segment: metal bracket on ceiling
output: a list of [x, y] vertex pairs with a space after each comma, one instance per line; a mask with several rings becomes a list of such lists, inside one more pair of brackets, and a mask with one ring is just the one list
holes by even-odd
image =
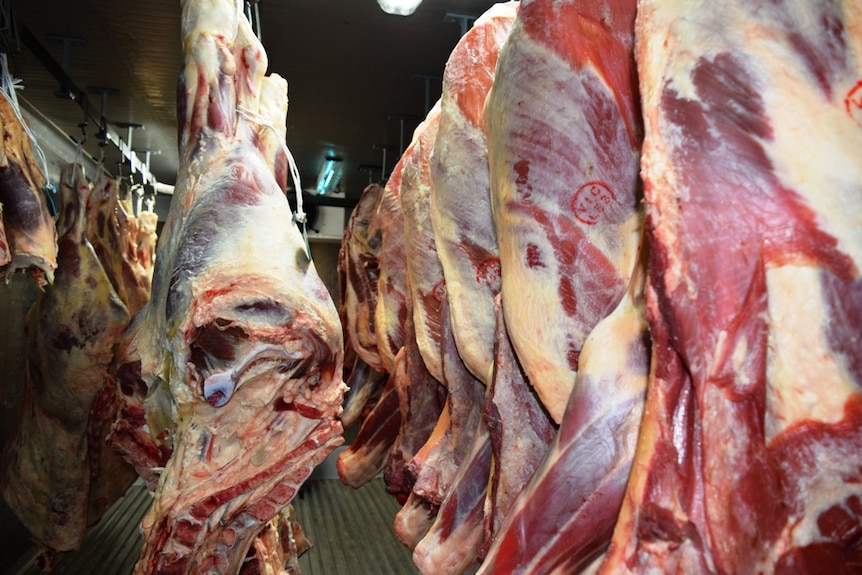
[[109, 96], [115, 96], [120, 94], [119, 89], [101, 86], [89, 86], [86, 91], [91, 94], [96, 94], [100, 95], [99, 131], [97, 133], [97, 137], [99, 141], [99, 146], [104, 147], [108, 140], [108, 126], [106, 116], [107, 101]]
[[422, 119], [414, 115], [400, 114], [390, 114], [387, 118], [388, 121], [396, 120], [398, 121], [400, 130], [399, 135], [399, 150], [402, 154], [405, 148], [404, 144], [405, 128], [405, 122], [408, 121], [416, 125]]
[[430, 90], [432, 82], [438, 82], [442, 84], [442, 76], [419, 74], [413, 74], [410, 79], [416, 80], [420, 80], [424, 82], [424, 112], [426, 116], [431, 108], [431, 94]]
[[[161, 155], [162, 151], [159, 149], [137, 149], [133, 150], [136, 154], [144, 154], [144, 165], [147, 171], [150, 171], [150, 166], [151, 156], [157, 155]], [[131, 145], [131, 139], [128, 144]]]
[[[49, 43], [62, 45], [61, 67], [64, 72], [68, 74], [69, 72], [72, 48], [80, 46], [84, 46], [88, 43], [85, 39], [80, 37], [56, 34], [47, 34], [46, 37]], [[67, 87], [61, 86], [53, 92], [55, 96], [62, 99], [69, 99], [74, 100], [76, 95], [70, 91]]]
[[[81, 140], [77, 141], [79, 146], [83, 146], [87, 140], [87, 128], [89, 124], [89, 106], [86, 92], [85, 94], [83, 91], [80, 95], [80, 103], [83, 113], [82, 123], [77, 124], [82, 133]], [[72, 94], [65, 88], [61, 88], [57, 91], [64, 91], [67, 93]], [[74, 94], [71, 99], [74, 99]]]
[[373, 173], [376, 171], [381, 171], [381, 181], [383, 180], [382, 167], [381, 165], [362, 164], [358, 166], [358, 170], [366, 172], [368, 175], [368, 183], [369, 185], [373, 183]]
[[257, 35], [258, 40], [262, 42], [262, 37], [260, 20], [259, 7], [258, 9], [259, 0], [245, 0], [245, 14], [251, 25], [253, 32]]
[[[140, 214], [141, 210], [145, 208], [142, 207], [142, 199], [146, 206], [146, 211], [153, 211], [155, 203], [156, 189], [152, 186], [148, 186], [146, 191], [150, 191], [153, 193], [145, 195], [143, 189], [137, 199], [137, 213]], [[147, 174], [151, 172], [150, 164], [152, 155], [161, 155], [162, 151], [159, 149], [135, 149], [134, 152], [136, 156], [139, 154], [143, 154], [144, 158], [143, 166]]]
[[387, 177], [386, 166], [387, 152], [392, 151], [396, 151], [399, 149], [397, 147], [390, 145], [380, 144], [376, 144], [371, 147], [375, 150], [382, 150], [382, 161], [381, 172], [382, 178], [384, 181]]
[[469, 29], [470, 29], [477, 18], [477, 16], [448, 12], [443, 16], [443, 21], [457, 23], [460, 29], [460, 35], [463, 37]]
[[[144, 170], [146, 167], [140, 160], [137, 154], [132, 147], [133, 135], [135, 130], [144, 130], [145, 126], [139, 123], [127, 122], [116, 122], [113, 124], [119, 128], [125, 128], [127, 136], [125, 141], [120, 137], [115, 144], [120, 151], [124, 160], [128, 160], [130, 169], [129, 178], [130, 182], [133, 181], [133, 176], [138, 172], [141, 177], [142, 183], [147, 183], [147, 174], [149, 174], [149, 170]], [[121, 161], [120, 168], [124, 165]]]
[[[82, 109], [84, 113], [84, 120], [79, 126], [86, 137], [86, 129], [88, 122], [88, 118], [98, 122], [99, 128], [98, 136], [100, 148], [104, 149], [108, 141], [115, 145], [125, 157], [133, 163], [137, 162], [138, 169], [143, 168], [133, 151], [121, 141], [114, 131], [109, 128], [105, 114], [108, 95], [119, 95], [119, 90], [99, 86], [89, 87], [88, 92], [101, 95], [101, 104], [99, 118], [92, 111], [86, 93], [80, 89], [71, 77], [36, 38], [25, 25], [21, 30], [21, 38], [24, 45], [43, 66], [60, 84], [60, 89], [66, 91], [73, 96], [72, 98]], [[157, 192], [168, 194], [173, 194], [173, 186], [158, 182], [148, 170], [142, 174], [143, 180], [152, 184]]]

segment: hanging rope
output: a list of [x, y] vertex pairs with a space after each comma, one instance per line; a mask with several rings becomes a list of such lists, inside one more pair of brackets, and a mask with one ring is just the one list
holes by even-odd
[[44, 189], [50, 213], [54, 218], [57, 214], [56, 207], [53, 196], [56, 187], [49, 180], [47, 159], [42, 149], [28, 125], [22, 117], [16, 93], [16, 89], [24, 89], [20, 79], [13, 79], [9, 71], [6, 53], [0, 53], [0, 66], [2, 66], [2, 77], [0, 77], [0, 93], [6, 99], [31, 142], [31, 146], [40, 162], [42, 174], [45, 182]]
[[250, 121], [273, 131], [278, 137], [277, 138], [287, 158], [291, 176], [293, 181], [297, 208], [293, 214], [292, 218], [295, 223], [301, 224], [303, 239], [305, 243], [308, 259], [312, 260], [311, 252], [307, 232], [307, 217], [303, 209], [302, 189], [300, 181], [300, 175], [293, 156], [286, 144], [282, 139], [277, 129], [267, 120], [258, 114], [239, 104], [236, 109], [240, 115]]

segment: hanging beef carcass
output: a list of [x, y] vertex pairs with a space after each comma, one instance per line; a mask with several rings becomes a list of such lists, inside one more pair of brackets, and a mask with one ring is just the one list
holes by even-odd
[[348, 224], [344, 232], [338, 262], [338, 271], [340, 279], [340, 314], [345, 333], [345, 338], [364, 362], [377, 371], [386, 371], [381, 363], [377, 349], [378, 345], [374, 319], [378, 294], [378, 282], [379, 268], [378, 255], [382, 237], [373, 224], [384, 188], [376, 184], [370, 184], [364, 190], [350, 217]]
[[85, 205], [91, 189], [80, 166], [69, 165], [62, 171], [60, 187], [62, 203], [58, 223], [59, 236], [58, 267], [54, 281], [37, 299], [25, 320], [28, 349], [24, 402], [15, 436], [8, 444], [3, 460], [2, 490], [6, 501], [35, 539], [49, 553], [76, 549], [82, 543], [87, 526], [98, 521], [111, 502], [121, 495], [135, 477], [132, 469], [113, 454], [103, 452], [104, 424], [113, 420], [111, 394], [104, 399], [107, 371], [129, 318], [127, 309], [114, 290], [86, 235]]
[[131, 306], [128, 290], [129, 284], [127, 280], [133, 273], [124, 235], [121, 229], [118, 215], [120, 186], [120, 181], [104, 174], [94, 182], [88, 201], [87, 212], [87, 237], [94, 248], [116, 292], [129, 309], [131, 316], [135, 314], [144, 302]]
[[[394, 362], [395, 390], [398, 395], [401, 426], [384, 469], [385, 488], [403, 505], [410, 496], [415, 478], [409, 467], [414, 456], [429, 439], [446, 402], [446, 389], [428, 371], [419, 349], [415, 331], [413, 305], [408, 284], [404, 216], [400, 203], [401, 185], [404, 167], [411, 162], [412, 146], [401, 158], [388, 179], [376, 218], [382, 233], [378, 303], [376, 313], [380, 356], [385, 365]], [[427, 528], [429, 514], [426, 509], [421, 514], [419, 532]], [[418, 530], [414, 527], [406, 529], [415, 535]]]
[[[358, 356], [354, 354], [352, 369], [345, 368], [345, 383], [349, 389], [345, 392], [342, 410], [339, 417], [345, 429], [357, 422], [363, 421], [376, 403], [380, 396], [387, 380], [388, 374], [374, 370]], [[346, 358], [350, 349], [348, 345], [345, 351]]]
[[340, 424], [336, 418], [343, 396], [341, 327], [334, 304], [308, 256], [283, 191], [286, 161], [278, 140], [284, 140], [287, 102], [286, 81], [276, 76], [264, 77], [267, 61], [263, 48], [234, 2], [189, 0], [182, 3], [183, 61], [178, 101], [181, 165], [176, 189], [158, 248], [152, 298], [129, 328], [115, 370], [124, 403], [110, 439], [155, 489], [154, 504], [143, 520], [144, 543], [136, 573], [237, 573], [256, 535], [292, 498], [309, 473], [342, 441]]
[[135, 242], [136, 248], [136, 255], [135, 259], [139, 268], [138, 273], [139, 277], [146, 278], [145, 283], [148, 301], [152, 286], [152, 278], [155, 261], [155, 255], [157, 239], [158, 215], [152, 211], [142, 211], [137, 217]]
[[130, 196], [120, 199], [120, 181], [103, 174], [94, 184], [88, 204], [88, 236], [105, 268], [113, 285], [133, 317], [150, 298], [158, 217], [155, 213], [144, 211], [135, 217]]
[[342, 482], [350, 487], [359, 488], [379, 474], [383, 469], [389, 457], [392, 446], [399, 433], [401, 422], [398, 394], [395, 388], [394, 377], [391, 373], [386, 379], [386, 383], [378, 400], [365, 419], [350, 446], [339, 455], [337, 462], [337, 472]]
[[[408, 468], [412, 459], [429, 438], [444, 407], [446, 399], [446, 389], [429, 373], [419, 350], [415, 332], [414, 317], [408, 282], [404, 216], [400, 200], [403, 170], [410, 161], [413, 146], [402, 155], [387, 181], [375, 219], [375, 226], [381, 230], [382, 238], [379, 260], [378, 301], [375, 315], [378, 337], [378, 349], [384, 366], [391, 365], [401, 416], [401, 426], [384, 469], [384, 478], [387, 491], [403, 504], [410, 495], [415, 478]], [[426, 525], [428, 516], [425, 512], [422, 524]]]
[[408, 289], [406, 283], [407, 267], [406, 263], [404, 217], [400, 202], [400, 187], [405, 158], [403, 154], [387, 180], [375, 218], [375, 224], [381, 231], [381, 244], [379, 254], [378, 296], [375, 311], [375, 325], [378, 342], [378, 350], [383, 366], [389, 371], [393, 371], [396, 356], [405, 342], [405, 319], [408, 313]]
[[575, 380], [581, 346], [592, 328], [618, 304], [625, 290], [636, 253], [642, 218], [638, 205], [638, 163], [640, 140], [635, 70], [632, 57], [634, 0], [595, 2], [522, 1], [518, 19], [503, 50], [486, 108], [492, 201], [501, 261], [503, 310], [514, 348], [531, 383], [556, 423], [560, 421]]
[[[503, 260], [503, 303], [509, 335], [530, 379], [550, 411], [565, 407], [555, 439], [531, 480], [500, 524], [480, 572], [530, 573], [577, 572], [608, 545], [632, 460], [642, 409], [648, 362], [647, 338], [642, 310], [643, 279], [630, 282], [640, 241], [637, 165], [640, 132], [633, 46], [636, 2], [554, 2], [540, 0], [523, 2], [515, 25], [501, 55], [495, 84], [489, 97], [486, 120], [493, 135], [507, 134], [512, 140], [490, 139], [493, 176], [513, 170], [514, 180], [496, 179], [498, 222], [502, 221], [500, 241], [508, 243]], [[534, 295], [522, 288], [506, 290], [507, 272], [526, 281], [558, 279]], [[561, 378], [566, 369], [577, 370], [572, 393], [567, 396], [565, 387], [547, 387], [552, 367]], [[556, 324], [534, 313], [553, 292], [558, 295]], [[566, 140], [548, 140], [548, 126], [567, 125]], [[551, 338], [550, 349], [539, 352], [530, 339]], [[571, 95], [551, 105], [546, 98], [558, 98], [561, 92]], [[553, 150], [547, 162], [541, 159], [547, 145]], [[608, 304], [617, 308], [605, 318]], [[509, 231], [522, 238], [502, 237]], [[530, 323], [517, 314], [530, 314]], [[525, 72], [535, 81], [524, 82]]]
[[647, 310], [654, 349], [645, 413], [630, 484], [603, 573], [763, 573], [767, 574], [858, 573], [862, 567], [862, 481], [862, 275], [862, 125], [858, 114], [862, 67], [862, 6], [857, 2], [726, 2], [699, 9], [686, 2], [640, 2], [638, 16], [638, 60], [645, 124], [643, 167], [651, 255], [648, 275]]
[[[400, 195], [405, 221], [407, 276], [417, 347], [429, 373], [445, 386], [448, 393], [446, 404], [428, 440], [416, 454], [408, 465], [407, 471], [415, 480], [411, 494], [396, 518], [396, 534], [409, 545], [421, 537], [435, 510], [454, 486], [459, 469], [469, 456], [480, 452], [471, 448], [480, 426], [484, 387], [466, 368], [456, 348], [451, 327], [444, 276], [436, 250], [436, 244], [430, 220], [430, 162], [440, 118], [440, 105], [438, 101], [415, 133], [411, 147], [413, 151], [403, 169]], [[429, 546], [444, 552], [444, 545], [435, 546], [430, 539], [422, 551], [419, 541], [414, 552], [414, 561], [423, 573], [442, 565], [434, 564], [433, 553], [428, 554]], [[438, 542], [445, 538], [445, 532], [429, 533], [423, 539], [429, 537]], [[464, 550], [452, 548], [456, 553]]]
[[444, 328], [449, 319], [444, 312], [446, 296], [445, 281], [437, 253], [429, 211], [430, 185], [430, 159], [440, 118], [439, 101], [416, 130], [411, 146], [413, 151], [404, 167], [400, 192], [401, 205], [404, 212], [408, 280], [417, 346], [429, 373], [446, 387], [448, 392], [447, 405], [429, 439], [409, 464], [410, 472], [416, 479], [412, 493], [436, 506], [440, 504], [451, 486], [458, 468], [468, 451], [480, 419], [484, 392], [482, 384], [466, 370], [454, 344], [446, 341], [444, 336], [452, 337], [451, 330]]
[[[341, 314], [350, 345], [362, 363], [356, 366], [349, 382], [360, 388], [349, 395], [348, 415], [358, 414], [359, 408], [352, 404], [364, 396], [377, 399], [362, 422], [356, 437], [347, 449], [339, 455], [337, 463], [338, 474], [344, 484], [358, 489], [383, 470], [401, 425], [401, 416], [394, 379], [395, 365], [388, 360], [384, 367], [379, 350], [376, 319], [380, 268], [379, 255], [383, 247], [385, 231], [378, 213], [384, 191], [379, 185], [373, 184], [365, 188], [345, 230], [339, 254], [339, 273], [342, 297]], [[368, 375], [363, 381], [352, 382], [353, 376], [360, 377], [365, 371]], [[394, 264], [401, 267], [406, 265], [403, 260]], [[403, 230], [400, 235], [403, 241]]]
[[500, 47], [507, 37], [517, 12], [518, 2], [508, 2], [495, 5], [481, 16], [453, 49], [444, 71], [439, 126], [431, 159], [430, 216], [438, 256], [444, 273], [455, 337], [459, 352], [469, 370], [484, 383], [489, 381], [493, 365], [495, 320], [493, 299], [500, 289], [500, 262], [490, 202], [489, 176], [483, 111], [486, 97], [492, 85]]
[[[375, 219], [375, 224], [381, 231], [381, 246], [379, 258], [378, 301], [375, 316], [381, 362], [393, 373], [400, 414], [400, 427], [383, 470], [386, 489], [403, 505], [410, 499], [415, 477], [408, 467], [418, 450], [428, 441], [446, 402], [446, 389], [429, 372], [420, 353], [415, 333], [412, 305], [408, 283], [404, 217], [400, 200], [403, 171], [416, 147], [411, 145], [400, 158], [387, 181]], [[411, 519], [404, 516], [395, 529], [401, 539], [412, 548], [427, 529], [434, 514], [430, 508], [421, 505]]]
[[[442, 385], [440, 337], [443, 288], [442, 269], [437, 258], [428, 213], [428, 182], [420, 182], [423, 165], [428, 176], [428, 163], [439, 120], [439, 101], [414, 131], [413, 138], [395, 168], [387, 189], [392, 188], [398, 201], [396, 213], [400, 215], [405, 237], [402, 248], [391, 252], [404, 258], [404, 273], [405, 315], [409, 313], [412, 319], [411, 342], [406, 339], [406, 321], [402, 323], [401, 335], [404, 339], [406, 354], [422, 360], [426, 374]], [[442, 493], [433, 502], [427, 493], [418, 494], [413, 489], [426, 460], [430, 457], [449, 427], [450, 419], [450, 407], [447, 397], [447, 405], [439, 413], [430, 435], [408, 464], [403, 473], [411, 479], [411, 490], [394, 523], [395, 536], [412, 550], [430, 527], [442, 498]], [[439, 482], [433, 479], [438, 472], [452, 477], [456, 471], [443, 455], [440, 459], [445, 465], [445, 471], [430, 466], [423, 481], [432, 487]], [[400, 302], [386, 311], [390, 321], [396, 317], [395, 311], [400, 309]], [[427, 298], [413, 283], [417, 272], [419, 285], [430, 291]], [[395, 264], [394, 258], [385, 265], [387, 270]], [[420, 184], [424, 186], [424, 196], [418, 196]], [[421, 311], [414, 310], [417, 305], [423, 306]]]
[[[407, 232], [401, 198], [404, 186], [421, 186], [420, 178], [427, 175], [427, 164], [420, 165], [421, 160], [427, 161], [428, 149], [435, 133], [439, 111], [436, 107], [427, 120], [418, 126], [410, 144], [396, 165], [385, 188], [371, 227], [380, 231], [378, 302], [375, 312], [381, 361], [390, 374], [381, 398], [364, 422], [356, 440], [338, 459], [339, 474], [344, 484], [359, 487], [381, 471], [385, 472], [388, 490], [403, 500], [412, 487], [415, 474], [406, 468], [420, 446], [428, 439], [431, 429], [442, 408], [440, 384], [425, 368], [414, 326], [413, 302], [407, 271], [410, 266], [405, 245]], [[440, 354], [439, 345], [429, 333], [429, 327], [438, 319], [431, 319], [425, 330], [425, 341], [430, 353]], [[425, 156], [421, 154], [420, 138], [426, 147]]]
[[[440, 484], [444, 496], [434, 522], [414, 549], [414, 561], [422, 573], [454, 574], [463, 572], [478, 564], [479, 551], [484, 539], [485, 506], [491, 468], [492, 445], [491, 436], [481, 416], [485, 392], [477, 383], [490, 385], [494, 360], [495, 332], [494, 297], [499, 291], [499, 260], [490, 203], [486, 145], [483, 127], [483, 113], [485, 98], [493, 80], [497, 57], [515, 18], [519, 4], [510, 2], [494, 5], [478, 19], [453, 50], [447, 62], [443, 80], [439, 124], [431, 156], [428, 204], [433, 237], [445, 281], [446, 299], [442, 337], [444, 383], [450, 387], [449, 429], [435, 445], [439, 454], [456, 459], [457, 471], [450, 485]], [[421, 494], [426, 483], [420, 472], [417, 494]], [[445, 465], [432, 460], [431, 469]], [[424, 497], [432, 502], [433, 491]]]
[[149, 301], [151, 289], [158, 217], [154, 212], [142, 211], [135, 217], [130, 194], [117, 202], [116, 215], [120, 235], [124, 264], [123, 269], [123, 279], [127, 298], [126, 302], [132, 317]]
[[593, 329], [584, 344], [576, 382], [559, 429], [541, 463], [500, 524], [481, 569], [480, 574], [506, 573], [521, 574], [579, 573], [607, 548], [618, 515], [634, 455], [643, 409], [650, 354], [644, 304], [645, 265], [640, 260], [620, 305]]
[[[12, 102], [4, 93], [0, 99], [0, 129], [3, 137], [0, 149], [0, 205], [6, 241], [8, 245], [7, 261], [0, 264], [0, 281], [19, 270], [27, 271], [41, 286], [53, 281], [53, 273], [57, 266], [57, 232], [54, 220], [50, 211], [46, 189], [46, 177], [36, 160], [29, 135], [16, 110], [18, 101]], [[0, 263], [4, 260], [0, 248]]]
[[399, 198], [404, 219], [406, 268], [409, 279], [409, 296], [412, 301], [416, 339], [424, 361], [430, 373], [439, 381], [443, 381], [441, 342], [442, 324], [442, 304], [445, 288], [444, 274], [438, 257], [430, 218], [429, 201], [431, 184], [429, 159], [432, 152], [440, 117], [440, 103], [438, 100], [414, 132], [413, 139], [401, 158], [404, 162], [400, 181]]
[[379, 396], [389, 370], [382, 362], [378, 349], [375, 319], [378, 295], [379, 257], [382, 241], [382, 230], [376, 224], [378, 208], [384, 188], [377, 184], [370, 184], [364, 190], [352, 212], [342, 237], [338, 260], [339, 293], [340, 297], [339, 313], [344, 329], [345, 346], [356, 355], [352, 368], [345, 377], [349, 389], [345, 395], [344, 408], [339, 417], [346, 428], [358, 419], [369, 400]]
[[[486, 498], [483, 542], [479, 555], [482, 560], [497, 534], [505, 517], [509, 515], [510, 508], [537, 468], [553, 439], [556, 429], [535, 393], [528, 383], [514, 353], [502, 313], [502, 302], [499, 294], [494, 298], [496, 321], [493, 375], [484, 408], [483, 419], [488, 427], [493, 455], [492, 473]], [[548, 505], [554, 505], [554, 501], [548, 501]]]
[[[420, 245], [413, 252], [418, 260], [411, 264], [409, 243], [417, 236], [411, 236], [411, 228], [402, 218], [406, 219], [405, 212], [413, 214], [414, 204], [404, 205], [403, 198], [406, 186], [408, 195], [419, 183], [419, 166], [423, 159], [427, 160], [439, 117], [439, 105], [435, 107], [415, 131], [412, 141], [396, 165], [387, 187], [401, 201], [396, 212], [404, 226], [389, 229], [394, 236], [388, 239], [384, 234], [385, 250], [384, 263], [386, 271], [383, 285], [378, 281], [379, 298], [384, 309], [374, 311], [383, 319], [381, 337], [386, 339], [383, 346], [394, 359], [398, 354], [392, 354], [393, 341], [400, 339], [402, 344], [408, 306], [405, 300], [411, 296], [405, 274], [393, 271], [395, 267], [408, 269], [414, 264], [420, 269], [436, 260], [436, 252], [425, 252]], [[393, 376], [399, 368], [394, 364], [382, 396], [363, 425], [357, 441], [339, 456], [338, 467], [340, 476], [346, 484], [357, 487], [384, 469], [393, 446], [402, 427], [398, 393]], [[416, 335], [417, 346], [424, 345], [428, 359], [426, 363], [434, 360], [439, 369], [440, 349], [434, 330], [439, 328], [439, 319], [435, 313], [435, 300], [429, 298], [429, 307], [414, 313], [414, 319], [422, 317], [423, 332]], [[433, 274], [440, 269], [438, 260], [435, 267], [431, 267], [425, 277], [442, 277], [442, 273]], [[421, 157], [419, 142], [420, 136], [426, 144], [425, 156]], [[388, 215], [392, 210], [392, 195], [388, 204], [389, 209], [379, 215]], [[396, 244], [399, 240], [405, 247], [397, 249]], [[400, 260], [393, 257], [404, 253], [404, 259]], [[430, 223], [425, 228], [430, 235]], [[423, 216], [427, 224], [427, 212]], [[435, 285], [429, 279], [426, 284]]]

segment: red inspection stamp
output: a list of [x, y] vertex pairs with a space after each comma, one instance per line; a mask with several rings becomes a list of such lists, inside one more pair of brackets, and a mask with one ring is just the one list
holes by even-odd
[[588, 225], [592, 225], [596, 224], [604, 213], [615, 205], [617, 200], [615, 195], [608, 185], [601, 181], [591, 181], [582, 185], [575, 194], [572, 203], [572, 207], [576, 218], [580, 221]]
[[862, 126], [862, 80], [860, 80], [848, 93], [845, 99], [845, 107], [848, 115], [856, 121], [856, 123]]
[[440, 279], [432, 288], [430, 294], [433, 298], [439, 302], [443, 301], [446, 294], [446, 286], [445, 279]]
[[498, 286], [501, 278], [501, 266], [500, 259], [496, 257], [489, 257], [478, 266], [476, 276], [476, 282], [491, 288]]

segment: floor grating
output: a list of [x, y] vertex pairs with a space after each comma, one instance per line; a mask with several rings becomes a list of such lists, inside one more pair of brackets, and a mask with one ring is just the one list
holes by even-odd
[[[338, 479], [309, 479], [293, 502], [298, 519], [313, 547], [300, 558], [301, 575], [411, 575], [417, 573], [409, 550], [398, 542], [392, 530], [392, 523], [399, 506], [392, 496], [386, 493], [382, 479], [378, 477], [359, 490], [346, 487]], [[140, 480], [106, 514], [102, 521], [89, 531], [80, 550], [62, 555], [56, 564], [55, 575], [79, 575], [83, 574], [128, 575], [132, 573], [142, 545], [139, 524], [153, 499]], [[34, 563], [36, 552], [33, 548], [6, 575], [38, 575], [42, 573]]]

